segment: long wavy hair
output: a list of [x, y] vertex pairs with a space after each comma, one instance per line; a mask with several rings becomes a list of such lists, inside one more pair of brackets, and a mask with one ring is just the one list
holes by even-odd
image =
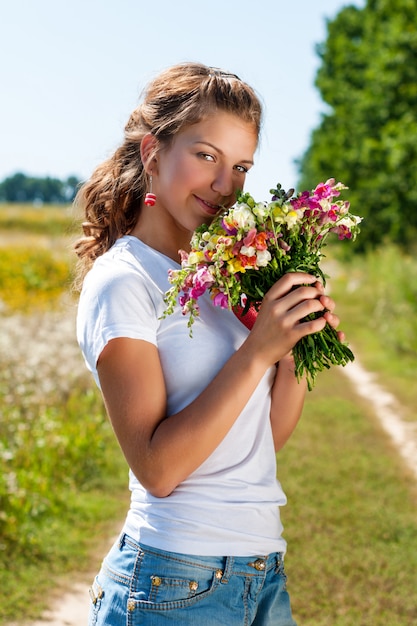
[[217, 110], [229, 112], [252, 124], [259, 136], [262, 118], [262, 106], [254, 90], [237, 76], [222, 70], [197, 63], [182, 63], [165, 70], [151, 82], [145, 90], [140, 104], [132, 113], [125, 127], [124, 141], [111, 157], [96, 168], [91, 177], [80, 189], [74, 204], [82, 209], [85, 217], [82, 226], [84, 235], [75, 244], [75, 250], [79, 258], [78, 271], [74, 286], [80, 289], [84, 277], [96, 258], [108, 250], [117, 239], [130, 232], [136, 224], [142, 201], [148, 187], [148, 179], [141, 157], [141, 142], [146, 133], [151, 133], [157, 138], [159, 147], [168, 147], [178, 133], [187, 126], [200, 122], [208, 115]]

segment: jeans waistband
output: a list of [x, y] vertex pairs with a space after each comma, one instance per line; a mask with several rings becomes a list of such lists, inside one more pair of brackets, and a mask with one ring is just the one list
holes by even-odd
[[215, 556], [199, 555], [176, 553], [163, 550], [150, 546], [139, 543], [131, 537], [125, 533], [121, 533], [118, 544], [120, 549], [126, 544], [137, 550], [145, 553], [154, 554], [164, 558], [175, 558], [191, 565], [222, 571], [224, 583], [232, 574], [249, 575], [251, 576], [259, 574], [261, 575], [273, 568], [279, 568], [283, 565], [284, 556], [282, 552], [277, 552], [266, 555], [230, 556]]

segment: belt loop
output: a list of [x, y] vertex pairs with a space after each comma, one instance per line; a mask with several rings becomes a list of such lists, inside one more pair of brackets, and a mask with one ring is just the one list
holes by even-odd
[[283, 552], [277, 552], [276, 555], [276, 562], [275, 564], [276, 570], [278, 573], [283, 566], [284, 555]]
[[223, 576], [221, 580], [222, 583], [227, 584], [229, 581], [229, 579], [233, 572], [234, 561], [234, 557], [232, 556], [228, 556], [227, 558], [226, 556], [224, 571]]

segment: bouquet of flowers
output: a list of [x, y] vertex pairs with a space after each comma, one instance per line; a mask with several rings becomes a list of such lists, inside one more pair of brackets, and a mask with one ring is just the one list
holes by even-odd
[[[193, 233], [190, 252], [181, 251], [181, 269], [169, 271], [169, 281], [173, 286], [165, 295], [166, 308], [164, 316], [171, 314], [179, 302], [183, 314], [188, 316], [188, 326], [192, 337], [192, 326], [199, 313], [198, 299], [208, 290], [215, 306], [235, 310], [243, 307], [243, 315], [253, 306], [258, 311], [265, 294], [276, 281], [288, 272], [305, 272], [316, 276], [325, 284], [326, 277], [319, 264], [323, 256], [323, 248], [332, 233], [340, 239], [356, 239], [361, 218], [349, 212], [349, 202], [336, 199], [347, 186], [330, 178], [310, 192], [306, 191], [294, 196], [294, 190], [284, 191], [280, 185], [270, 191], [272, 198], [270, 202], [256, 202], [249, 193], [240, 193], [234, 206], [220, 215], [208, 226], [202, 225]], [[310, 391], [313, 387], [316, 374], [331, 365], [345, 365], [355, 357], [346, 344], [340, 342], [336, 331], [328, 323], [322, 331], [302, 338], [293, 349], [296, 376], [299, 381], [305, 373]], [[310, 319], [323, 314], [313, 313]]]

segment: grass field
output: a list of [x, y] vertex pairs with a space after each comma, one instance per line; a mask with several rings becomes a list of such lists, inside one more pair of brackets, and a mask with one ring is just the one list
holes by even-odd
[[72, 206], [54, 205], [48, 205], [37, 207], [30, 204], [0, 204], [0, 231], [10, 236], [14, 233], [21, 235], [36, 234], [41, 236], [50, 235], [60, 237], [72, 235], [76, 233], [79, 229], [79, 221]]
[[288, 496], [288, 504], [282, 513], [286, 539], [289, 545], [286, 564], [295, 617], [301, 626], [411, 626], [417, 623], [417, 599], [415, 591], [417, 566], [417, 492], [415, 483], [373, 416], [368, 406], [358, 401], [350, 385], [339, 368], [323, 374], [308, 398], [302, 420], [292, 438], [278, 457], [279, 474]]
[[15, 620], [36, 618], [46, 606], [64, 580], [75, 569], [79, 572], [90, 567], [93, 549], [98, 549], [102, 538], [114, 532], [115, 520], [119, 521], [127, 507], [127, 469], [104, 411], [101, 399], [85, 367], [75, 340], [75, 299], [69, 295], [74, 264], [68, 228], [72, 218], [66, 208], [0, 207], [0, 403], [1, 409], [0, 432], [0, 623], [6, 625]]
[[[74, 337], [75, 299], [67, 295], [75, 262], [70, 250], [74, 224], [71, 212], [62, 208], [0, 207], [0, 360], [0, 401], [2, 414], [0, 424], [0, 625], [37, 616], [50, 600], [49, 589], [57, 590], [89, 567], [106, 540], [123, 517], [127, 506], [126, 467], [97, 393], [81, 359]], [[308, 395], [304, 415], [292, 439], [278, 456], [279, 474], [289, 502], [282, 512], [288, 548], [286, 566], [295, 615], [300, 626], [411, 626], [417, 623], [417, 487], [377, 422], [368, 404], [358, 399], [340, 367], [321, 374], [314, 390]], [[400, 399], [408, 420], [415, 421], [417, 357], [416, 344], [416, 288], [417, 262], [388, 247], [366, 257], [334, 261], [330, 284], [348, 338], [363, 363]]]
[[415, 384], [417, 372], [417, 258], [403, 254], [394, 246], [387, 245], [377, 250], [349, 260], [339, 260], [331, 285], [332, 295], [337, 303], [337, 311], [341, 318], [341, 326], [346, 332], [347, 337], [360, 355], [361, 361], [369, 370], [377, 372], [379, 379], [402, 403], [409, 419], [417, 422], [417, 385]]

